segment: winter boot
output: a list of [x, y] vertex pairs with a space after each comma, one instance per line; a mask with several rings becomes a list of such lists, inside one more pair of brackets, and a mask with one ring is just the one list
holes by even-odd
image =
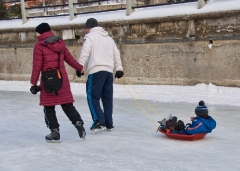
[[178, 130], [184, 130], [185, 129], [185, 125], [183, 121], [181, 120], [179, 120], [178, 123]]
[[74, 125], [78, 132], [80, 137], [81, 138], [85, 139], [86, 133], [86, 132], [83, 126], [83, 122], [79, 121], [78, 121], [74, 124], [76, 125]]
[[48, 141], [53, 141], [51, 140], [56, 141], [60, 140], [60, 138], [59, 129], [51, 129], [51, 133], [44, 138]]
[[171, 120], [170, 118], [170, 121], [177, 122], [177, 117], [175, 116], [173, 116]]

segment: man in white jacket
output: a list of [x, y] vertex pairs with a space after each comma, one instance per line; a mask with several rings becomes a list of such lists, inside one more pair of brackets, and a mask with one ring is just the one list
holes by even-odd
[[[114, 41], [103, 28], [98, 26], [97, 20], [93, 18], [89, 18], [86, 22], [86, 27], [88, 32], [85, 36], [83, 46], [80, 54], [79, 63], [87, 68], [88, 78], [86, 85], [87, 97], [89, 108], [93, 119], [93, 123], [90, 129], [94, 132], [97, 130], [111, 129], [115, 127], [113, 127], [113, 120], [112, 116], [113, 110], [113, 73], [114, 69], [116, 70], [115, 77], [119, 79], [124, 75], [123, 70], [122, 64], [119, 51]], [[101, 108], [100, 103], [100, 98], [103, 105], [103, 109]], [[80, 76], [82, 75], [77, 70], [77, 75]]]

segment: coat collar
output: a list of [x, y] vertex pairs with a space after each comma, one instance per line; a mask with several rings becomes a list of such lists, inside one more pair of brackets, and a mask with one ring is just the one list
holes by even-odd
[[54, 35], [52, 31], [47, 31], [49, 32], [45, 32], [39, 36], [38, 35], [38, 40], [41, 41], [42, 41], [51, 36], [55, 36]]

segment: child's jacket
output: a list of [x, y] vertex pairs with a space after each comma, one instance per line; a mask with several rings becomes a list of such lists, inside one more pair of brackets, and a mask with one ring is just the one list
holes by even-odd
[[209, 118], [205, 118], [207, 119], [197, 116], [192, 120], [192, 125], [187, 127], [186, 130], [187, 133], [190, 134], [206, 133], [210, 133], [216, 126], [216, 121], [210, 116], [207, 117]]

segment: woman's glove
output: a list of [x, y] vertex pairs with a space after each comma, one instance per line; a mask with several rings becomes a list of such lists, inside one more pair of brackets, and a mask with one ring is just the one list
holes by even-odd
[[36, 85], [32, 85], [34, 86], [31, 86], [30, 91], [32, 94], [37, 94], [37, 92], [41, 91], [41, 87]]

